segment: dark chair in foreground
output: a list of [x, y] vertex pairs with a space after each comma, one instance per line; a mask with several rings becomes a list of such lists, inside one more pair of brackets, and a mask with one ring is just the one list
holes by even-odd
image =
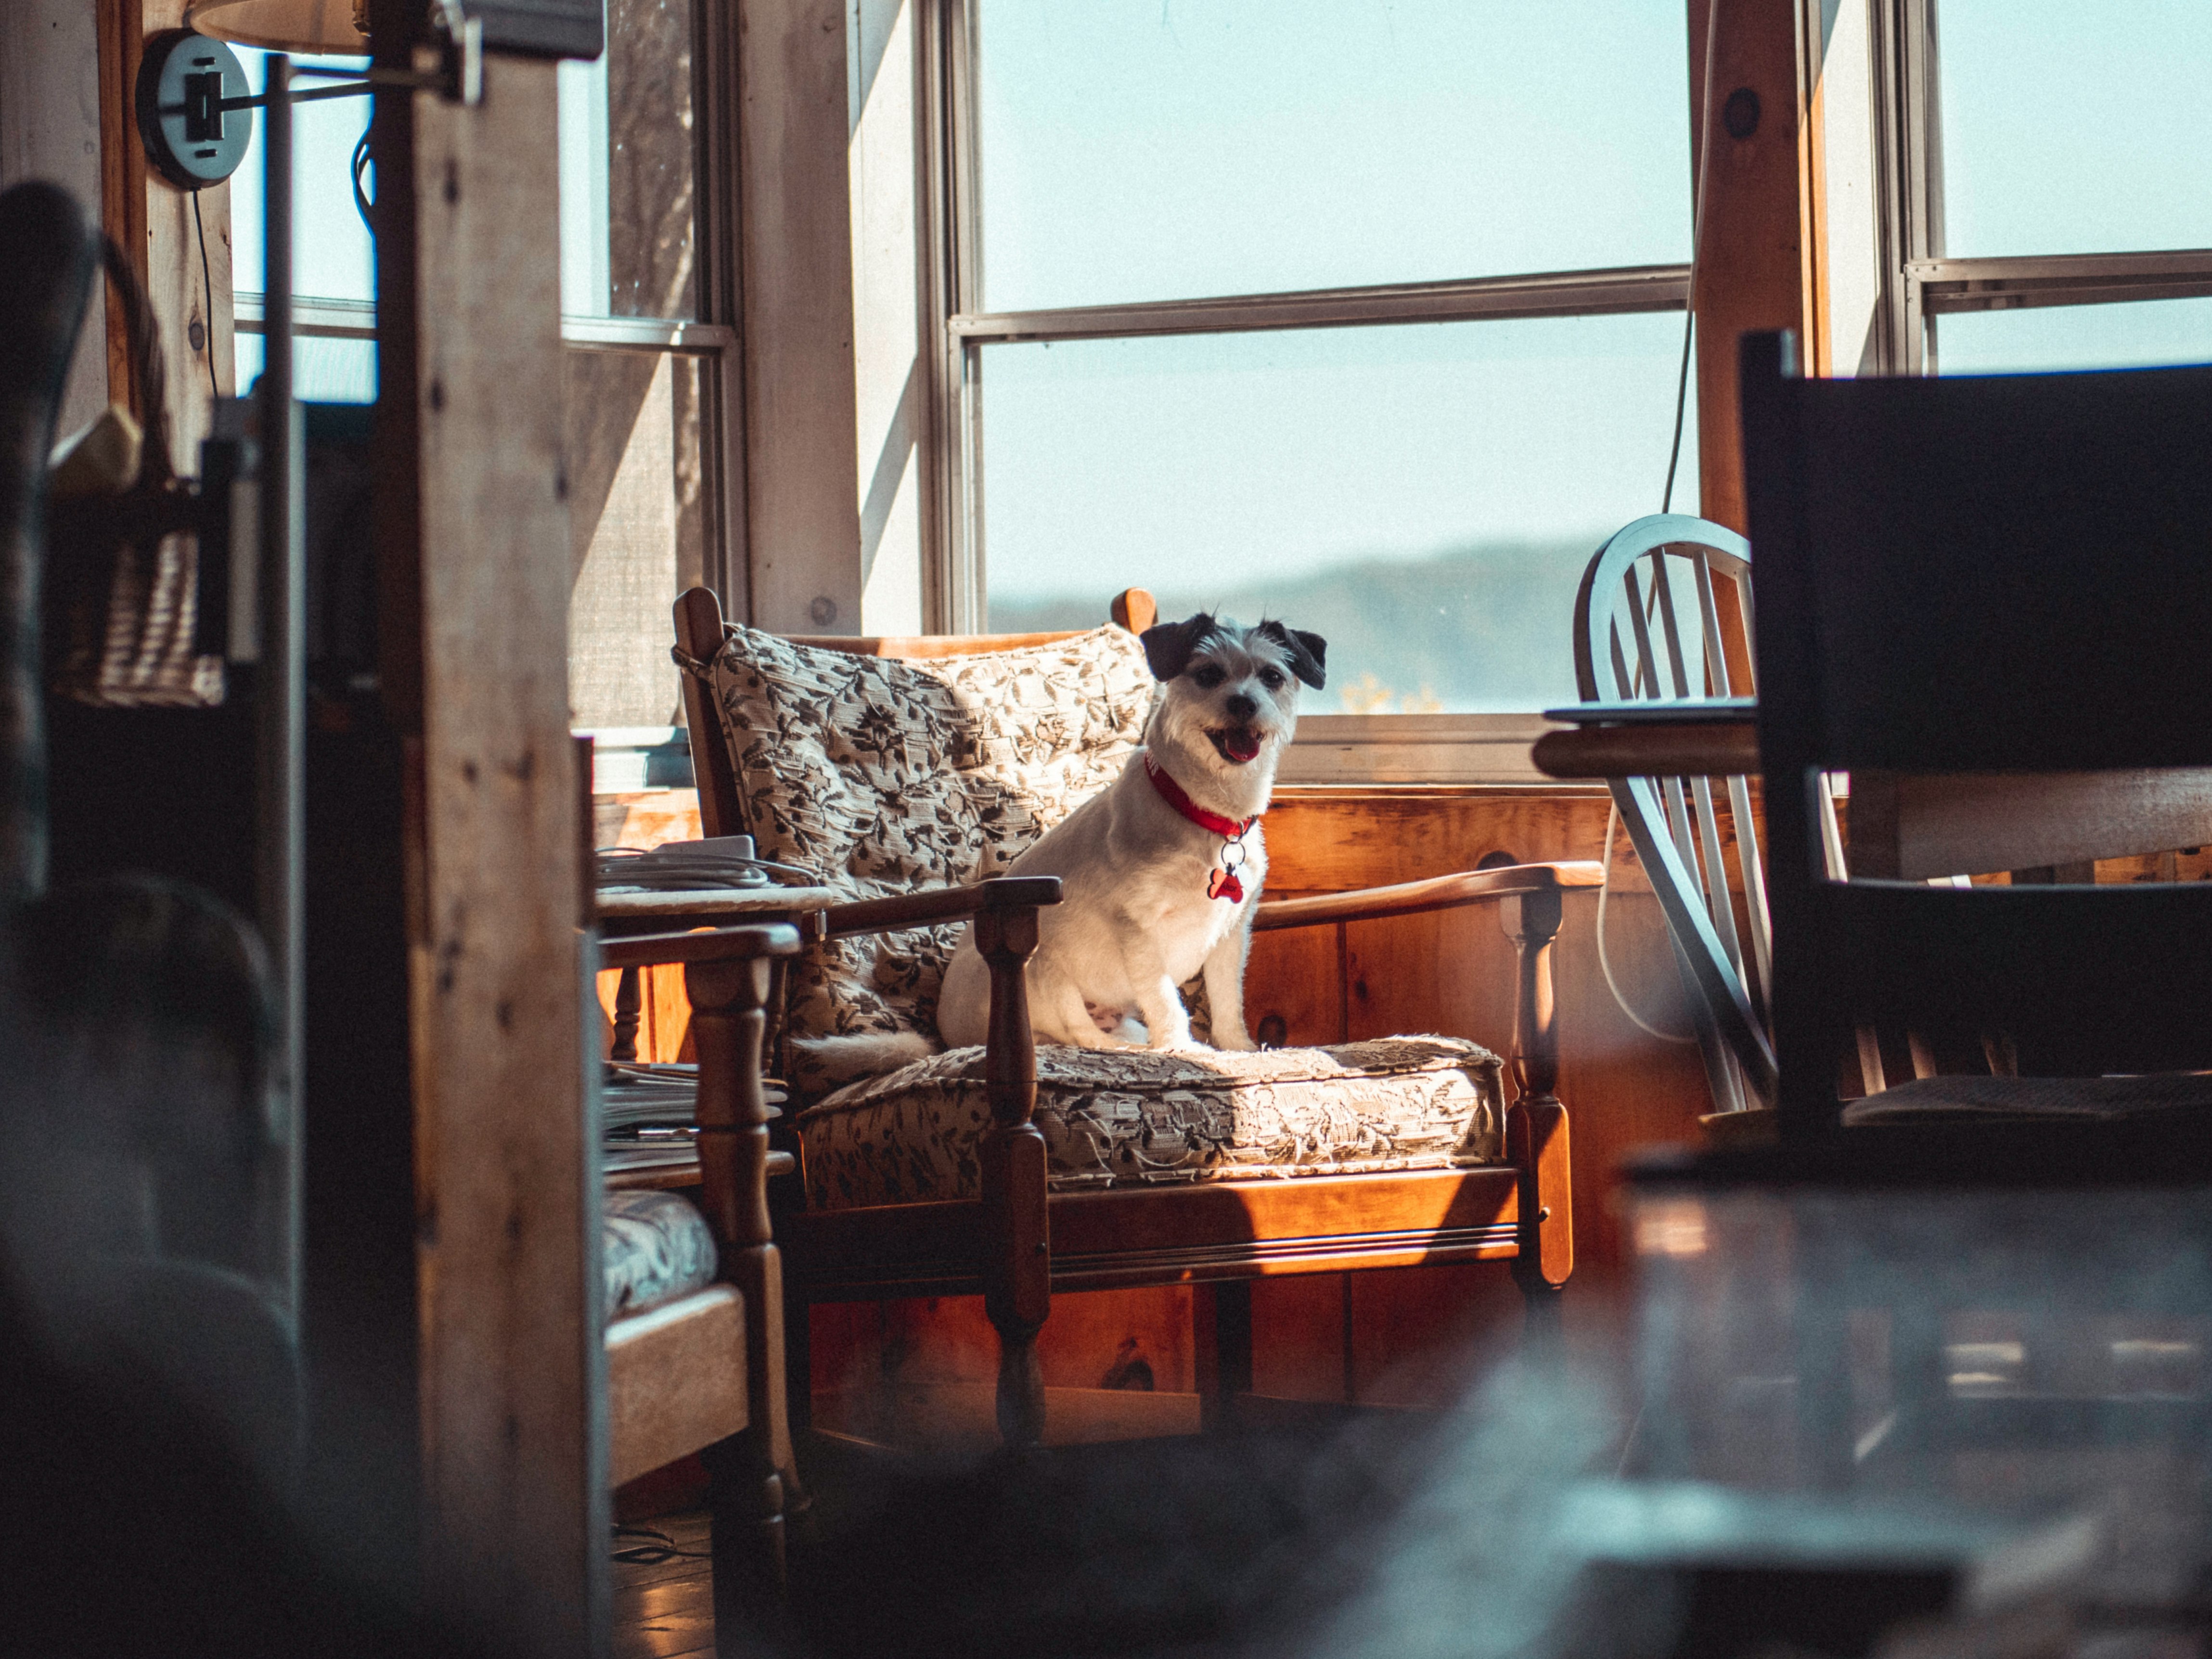
[[[1824, 875], [1958, 882], [1964, 872], [2005, 871], [2014, 885], [2094, 881], [2096, 860], [2145, 859], [2172, 878], [2176, 848], [2212, 842], [2212, 772], [2133, 769], [2049, 778], [1996, 774], [1906, 775], [1862, 769], [1850, 776], [1847, 848], [1831, 774], [1815, 787], [1816, 826]], [[1718, 1113], [1772, 1104], [1776, 1081], [1771, 1029], [1771, 936], [1751, 777], [1737, 772], [1608, 777], [1617, 811], [1668, 921]], [[1681, 515], [1652, 515], [1624, 526], [1592, 556], [1578, 594], [1575, 636], [1579, 694], [1610, 720], [1645, 705], [1653, 735], [1685, 719], [1702, 718], [1715, 735], [1750, 720], [1752, 583], [1749, 543], [1724, 527]], [[1896, 1031], [1890, 1063], [1923, 1080], [1947, 1070], [2010, 1070], [2002, 1043], [1948, 1042], [1943, 1054], [1920, 1030]], [[1863, 1024], [1854, 1030], [1862, 1099], [1889, 1086], [1881, 1034]], [[1914, 1112], [1913, 1096], [1846, 1109], [1854, 1121]], [[1638, 727], [1622, 726], [1622, 749], [1632, 752]]]
[[[1977, 1034], [2028, 1076], [1925, 1077], [1851, 1109], [1851, 1121], [1922, 1124], [1966, 1119], [2145, 1119], [2145, 1134], [2195, 1139], [2212, 1079], [2185, 1073], [2212, 1062], [2212, 884], [1938, 885], [1904, 879], [1831, 879], [1822, 862], [1820, 780], [1837, 769], [1891, 779], [2052, 774], [2049, 811], [2080, 813], [2089, 775], [2212, 766], [2212, 678], [2203, 659], [2212, 630], [2212, 368], [1954, 380], [1825, 380], [1796, 378], [1784, 336], [1746, 341], [1742, 383], [1750, 514], [1760, 567], [1755, 613], [1782, 1134], [1790, 1141], [1826, 1136], [1844, 1121], [1836, 1080], [1855, 1026], [1868, 1024]], [[2002, 1136], [1977, 1143], [1981, 1161], [2002, 1162]]]
[[[1644, 1470], [1668, 1476], [2045, 1505], [2128, 1517], [2140, 1555], [2150, 1533], [2185, 1540], [2184, 1572], [2201, 1570], [2212, 1353], [2212, 883], [2065, 883], [2020, 872], [2101, 856], [2110, 838], [2160, 836], [2114, 801], [2179, 802], [2166, 825], [2199, 821], [2212, 755], [2212, 682], [2200, 659], [2212, 629], [2212, 368], [1961, 380], [1799, 380], [1782, 336], [1746, 341], [1741, 384], [1751, 525], [1759, 568], [1754, 613], [1780, 1116], [1778, 1145], [1646, 1155], [1631, 1170], [1630, 1231], [1640, 1258]], [[1838, 1083], [1861, 1026], [1921, 1033], [1996, 1056], [1992, 1074], [1923, 1076], [1847, 1106]], [[1831, 875], [1823, 844], [1822, 779], [1851, 774], [1851, 878]], [[1929, 881], [1959, 869], [2014, 871], [2005, 885]]]
[[[1509, 1258], [1536, 1315], [1548, 1314], [1572, 1266], [1566, 1118], [1558, 1097], [1550, 959], [1565, 890], [1597, 884], [1595, 864], [1534, 864], [1258, 907], [1262, 930], [1501, 902], [1521, 955], [1509, 1103], [1498, 1060], [1471, 1044], [1425, 1037], [1249, 1054], [1036, 1049], [1027, 1016], [1024, 967], [1057, 880], [984, 879], [1089, 793], [1110, 780], [1140, 739], [1153, 684], [1133, 634], [1152, 622], [1151, 596], [1132, 590], [1115, 603], [1118, 627], [1070, 635], [790, 640], [726, 627], [713, 594], [696, 588], [678, 600], [676, 632], [705, 835], [753, 833], [765, 855], [809, 866], [854, 897], [823, 915], [821, 943], [792, 972], [782, 1054], [800, 1093], [827, 1093], [791, 1039], [860, 1030], [927, 1031], [927, 1014], [954, 925], [972, 918], [993, 979], [988, 1041], [848, 1088], [799, 1116], [805, 1204], [780, 1218], [794, 1304], [981, 1291], [1000, 1340], [998, 1420], [1006, 1442], [1024, 1448], [1042, 1437], [1045, 1400], [1034, 1345], [1054, 1291], [1188, 1284], [1198, 1286], [1200, 1390], [1216, 1409], [1249, 1385], [1249, 1279], [1264, 1275]], [[804, 1323], [793, 1336], [799, 1410], [806, 1401]]]

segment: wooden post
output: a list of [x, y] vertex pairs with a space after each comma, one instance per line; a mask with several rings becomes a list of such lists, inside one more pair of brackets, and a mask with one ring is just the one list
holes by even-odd
[[1036, 1094], [1035, 1049], [1026, 1001], [1025, 966], [1039, 940], [1036, 909], [1026, 907], [981, 910], [975, 918], [975, 943], [992, 975], [985, 1079], [994, 1121], [980, 1147], [981, 1194], [985, 1217], [985, 1307], [1000, 1341], [996, 1415], [1007, 1449], [1019, 1454], [1040, 1443], [1044, 1428], [1044, 1392], [1035, 1340], [1049, 1313], [1050, 1273], [1044, 1139], [1032, 1121]]
[[[1737, 386], [1737, 342], [1745, 332], [1804, 328], [1806, 272], [1800, 191], [1806, 156], [1800, 153], [1799, 7], [1769, 0], [1689, 0], [1692, 185], [1701, 154], [1705, 176], [1696, 293], [1696, 368], [1702, 516], [1741, 532], [1747, 530]], [[1708, 18], [1716, 5], [1721, 9], [1712, 43], [1712, 85], [1705, 84]]]
[[[408, 934], [417, 1217], [425, 1613], [495, 1648], [550, 1657], [603, 1651], [609, 1626], [607, 1459], [595, 1133], [587, 1091], [574, 750], [568, 732], [566, 662], [569, 580], [555, 202], [558, 191], [554, 64], [493, 56], [475, 108], [403, 91], [377, 94], [380, 400], [378, 413], [381, 682], [408, 755]], [[422, 14], [411, 0], [375, 0], [371, 22], [380, 64], [412, 68], [406, 46]]]
[[847, 26], [845, 0], [738, 0], [742, 246], [745, 401], [745, 487], [753, 626], [793, 634], [857, 634], [861, 625], [862, 573], [857, 397], [854, 366]]
[[1548, 1323], [1556, 1321], [1556, 1295], [1573, 1270], [1568, 1122], [1565, 1109], [1555, 1095], [1559, 1068], [1552, 950], [1564, 917], [1561, 893], [1548, 890], [1504, 899], [1500, 922], [1516, 949], [1517, 975], [1512, 1063], [1517, 1096], [1507, 1114], [1507, 1154], [1520, 1173], [1519, 1253], [1514, 1262], [1515, 1277], [1528, 1298], [1531, 1318]]

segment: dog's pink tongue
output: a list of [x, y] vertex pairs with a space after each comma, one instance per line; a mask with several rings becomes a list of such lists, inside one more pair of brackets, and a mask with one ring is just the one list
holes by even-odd
[[1243, 763], [1255, 758], [1260, 751], [1261, 743], [1256, 733], [1249, 730], [1235, 730], [1224, 736], [1224, 747], [1230, 757], [1237, 763]]

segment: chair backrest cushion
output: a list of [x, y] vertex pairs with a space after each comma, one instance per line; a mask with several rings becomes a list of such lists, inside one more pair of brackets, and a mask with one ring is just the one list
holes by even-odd
[[[758, 630], [733, 627], [710, 671], [746, 824], [765, 857], [807, 867], [847, 899], [874, 898], [989, 878], [1117, 775], [1141, 741], [1156, 684], [1136, 636], [1110, 625], [1042, 645], [912, 661], [804, 647]], [[935, 1039], [934, 1010], [943, 969], [961, 932], [956, 926], [819, 943], [793, 969], [785, 1034], [801, 1037], [872, 1031], [910, 1031]]]

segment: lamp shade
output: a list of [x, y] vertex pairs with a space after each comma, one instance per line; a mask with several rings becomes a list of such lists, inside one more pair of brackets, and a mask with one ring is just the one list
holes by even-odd
[[185, 11], [185, 25], [200, 34], [241, 45], [308, 54], [365, 55], [368, 50], [365, 0], [191, 0]]

